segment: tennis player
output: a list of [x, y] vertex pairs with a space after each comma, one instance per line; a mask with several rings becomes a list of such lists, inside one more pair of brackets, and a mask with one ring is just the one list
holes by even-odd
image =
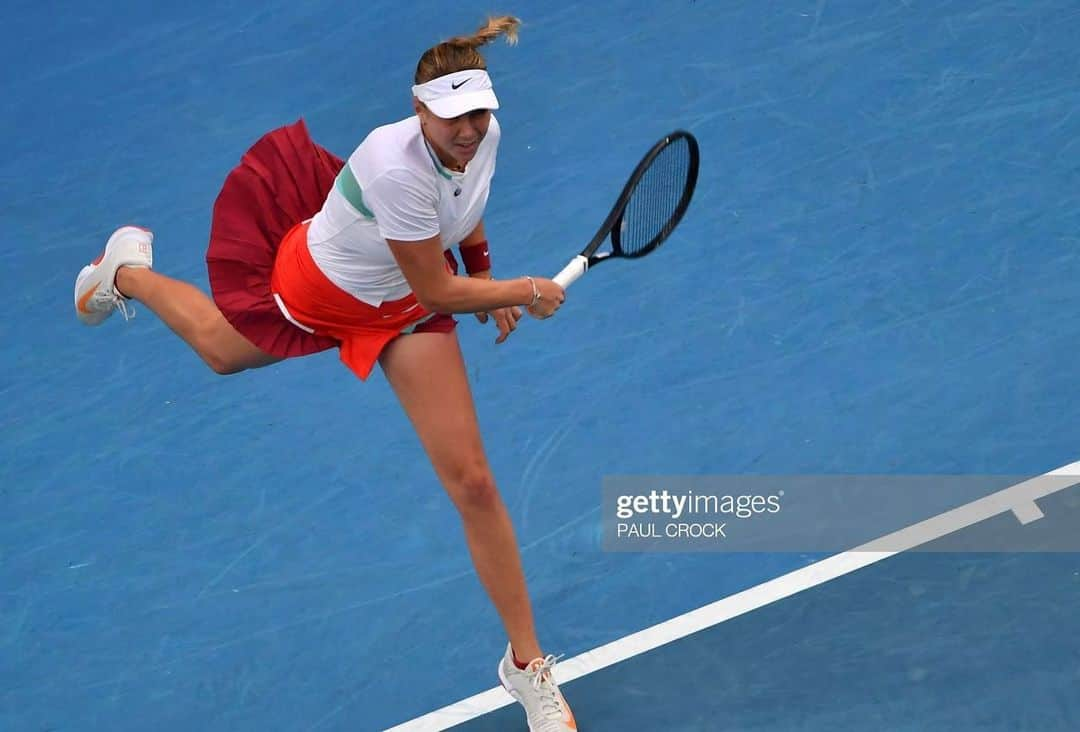
[[[337, 347], [342, 362], [364, 381], [378, 362], [409, 417], [436, 473], [459, 512], [476, 571], [502, 621], [510, 642], [497, 670], [502, 684], [525, 708], [530, 731], [559, 732], [576, 729], [574, 718], [553, 677], [555, 657], [541, 652], [513, 528], [485, 454], [452, 314], [474, 313], [483, 323], [492, 318], [502, 343], [515, 328], [524, 307], [534, 318], [549, 318], [565, 299], [564, 289], [549, 279], [528, 276], [493, 280], [483, 220], [501, 131], [492, 111], [499, 107], [480, 47], [501, 35], [515, 43], [519, 20], [508, 16], [492, 18], [472, 36], [451, 38], [427, 50], [419, 60], [412, 89], [414, 116], [374, 129], [345, 162], [313, 143], [302, 120], [264, 135], [228, 175], [214, 206], [207, 262], [213, 301], [192, 285], [153, 271], [152, 232], [136, 226], [124, 226], [111, 235], [101, 256], [80, 271], [75, 286], [75, 310], [83, 324], [99, 325], [118, 309], [129, 319], [132, 299], [151, 309], [217, 373], [229, 374]], [[468, 277], [458, 276], [455, 243]]]

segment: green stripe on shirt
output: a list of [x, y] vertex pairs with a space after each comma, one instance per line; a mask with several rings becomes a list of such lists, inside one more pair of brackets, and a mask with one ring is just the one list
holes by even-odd
[[369, 219], [374, 219], [374, 213], [364, 205], [362, 191], [347, 162], [335, 180], [335, 186], [343, 196], [356, 210]]

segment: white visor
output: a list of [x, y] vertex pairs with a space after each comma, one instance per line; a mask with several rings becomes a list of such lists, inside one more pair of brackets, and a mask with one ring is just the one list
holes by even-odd
[[499, 109], [499, 104], [492, 87], [491, 79], [485, 70], [472, 69], [451, 73], [412, 87], [412, 94], [426, 105], [432, 113], [441, 118], [453, 118], [477, 109]]

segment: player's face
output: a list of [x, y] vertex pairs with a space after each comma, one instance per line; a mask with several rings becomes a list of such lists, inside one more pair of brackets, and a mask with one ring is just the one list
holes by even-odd
[[432, 114], [423, 104], [418, 104], [417, 111], [420, 117], [425, 135], [435, 149], [443, 163], [451, 167], [462, 167], [474, 158], [481, 141], [487, 133], [491, 118], [491, 111], [485, 109], [475, 110], [451, 119], [444, 119]]

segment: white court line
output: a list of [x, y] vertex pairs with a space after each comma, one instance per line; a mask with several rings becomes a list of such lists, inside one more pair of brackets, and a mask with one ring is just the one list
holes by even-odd
[[[842, 553], [830, 557], [581, 654], [558, 664], [558, 681], [563, 684], [829, 581], [1011, 510], [1023, 525], [1043, 517], [1036, 500], [1080, 483], [1080, 465], [1078, 461], [1007, 488]], [[444, 730], [513, 703], [513, 699], [499, 686], [462, 700], [392, 728], [386, 732], [435, 732]]]

